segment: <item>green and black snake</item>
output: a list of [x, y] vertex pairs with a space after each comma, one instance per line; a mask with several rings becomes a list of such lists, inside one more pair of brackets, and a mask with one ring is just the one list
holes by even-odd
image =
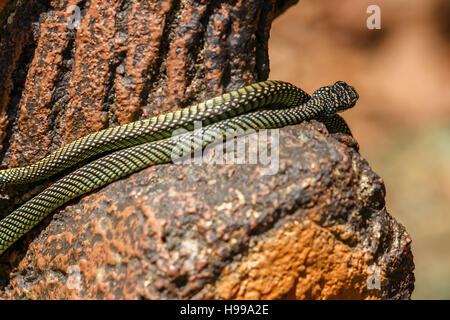
[[[341, 81], [317, 90], [311, 96], [296, 86], [285, 82], [268, 80], [250, 85], [192, 106], [151, 118], [104, 130], [88, 135], [66, 145], [34, 164], [25, 167], [8, 169], [0, 171], [0, 184], [21, 184], [40, 181], [98, 155], [103, 155], [62, 177], [53, 184], [0, 220], [0, 256], [16, 241], [39, 223], [42, 219], [62, 205], [75, 198], [149, 166], [173, 161], [173, 149], [185, 145], [193, 152], [221, 139], [242, 134], [251, 129], [256, 130], [278, 128], [299, 123], [305, 120], [318, 119], [324, 122], [330, 130], [351, 134], [344, 120], [336, 113], [352, 107], [359, 97], [354, 88]], [[186, 128], [189, 132], [171, 136], [177, 128]], [[202, 121], [201, 129], [193, 130], [196, 121]]]

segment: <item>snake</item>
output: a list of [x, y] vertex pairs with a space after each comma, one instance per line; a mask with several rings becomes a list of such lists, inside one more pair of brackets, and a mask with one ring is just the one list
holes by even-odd
[[[297, 124], [307, 120], [316, 119], [323, 122], [330, 132], [340, 132], [351, 135], [351, 131], [343, 118], [336, 114], [354, 106], [359, 96], [353, 87], [342, 81], [318, 89], [311, 95], [292, 84], [282, 81], [267, 80], [252, 84], [191, 106], [157, 116], [102, 130], [82, 137], [60, 148], [33, 164], [27, 166], [0, 170], [0, 184], [26, 184], [41, 181], [73, 167], [77, 167], [57, 180], [38, 194], [18, 207], [0, 220], [0, 255], [47, 216], [66, 203], [85, 194], [153, 165], [168, 163], [185, 155], [186, 148], [192, 153], [218, 141], [244, 134], [250, 130], [274, 129]], [[180, 128], [185, 129], [184, 133], [174, 134]], [[201, 123], [200, 129], [196, 124]]]

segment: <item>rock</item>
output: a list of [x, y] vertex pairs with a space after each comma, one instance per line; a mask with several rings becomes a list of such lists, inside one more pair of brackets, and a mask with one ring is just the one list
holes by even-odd
[[[160, 165], [146, 169], [73, 201], [57, 211], [0, 257], [0, 297], [10, 299], [28, 298], [47, 299], [139, 299], [191, 298], [204, 299], [404, 299], [410, 297], [414, 281], [410, 239], [405, 229], [386, 212], [384, 184], [359, 154], [355, 140], [339, 134], [330, 135], [321, 123], [313, 121], [279, 130], [279, 143], [272, 143], [272, 150], [279, 151], [279, 164], [270, 176], [261, 164]], [[64, 142], [96, 130], [186, 105], [267, 77], [268, 73], [267, 40], [271, 21], [292, 2], [287, 1], [269, 2], [249, 1], [231, 6], [225, 2], [202, 2], [181, 6], [174, 2], [142, 4], [117, 1], [91, 1], [91, 6], [80, 8], [81, 26], [78, 31], [67, 29], [65, 8], [58, 0], [40, 7], [38, 38], [15, 61], [19, 67], [8, 71], [14, 82], [5, 97], [8, 123], [1, 157], [11, 166], [27, 164], [47, 154]], [[31, 188], [18, 188], [4, 191], [11, 197]], [[0, 66], [12, 58], [0, 49]], [[23, 1], [23, 8], [36, 8], [34, 1]], [[17, 68], [24, 68], [26, 76], [21, 76]], [[3, 207], [12, 206], [7, 196]]]
[[262, 175], [260, 165], [244, 164], [185, 165], [169, 164], [152, 167], [110, 185], [71, 204], [48, 219], [20, 245], [28, 250], [24, 254], [10, 253], [9, 261], [17, 265], [4, 288], [3, 298], [32, 297], [50, 299], [75, 298], [115, 299], [120, 298], [138, 298], [161, 299], [171, 298], [280, 299], [284, 298], [307, 299], [344, 299], [409, 298], [413, 288], [412, 259], [409, 234], [385, 210], [383, 182], [355, 150], [355, 141], [347, 137], [340, 137], [346, 144], [329, 135], [322, 124], [315, 121], [280, 130], [279, 171], [274, 175]]

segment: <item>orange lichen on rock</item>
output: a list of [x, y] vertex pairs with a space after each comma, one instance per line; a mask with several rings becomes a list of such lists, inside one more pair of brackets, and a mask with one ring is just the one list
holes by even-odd
[[368, 289], [367, 282], [370, 275], [366, 272], [371, 256], [358, 247], [352, 248], [336, 239], [327, 229], [305, 219], [301, 222], [293, 221], [284, 225], [279, 229], [266, 236], [252, 245], [248, 253], [241, 261], [233, 263], [225, 269], [216, 284], [211, 297], [223, 299], [368, 299], [380, 299], [380, 290]]
[[[23, 160], [30, 162], [39, 154], [44, 150], [48, 150], [51, 142], [49, 138], [49, 133], [52, 127], [49, 121], [49, 116], [51, 112], [50, 104], [51, 104], [54, 87], [54, 83], [58, 74], [58, 68], [62, 61], [62, 53], [68, 42], [66, 25], [58, 22], [62, 17], [59, 13], [49, 17], [42, 24], [40, 30], [40, 38], [47, 40], [39, 42], [28, 73], [25, 85], [25, 90], [27, 94], [23, 96], [18, 107], [20, 110], [20, 115], [18, 121], [18, 131], [12, 138], [11, 149], [15, 151], [12, 157], [10, 166], [19, 166]], [[50, 48], [47, 43], [53, 43]]]
[[116, 16], [122, 1], [107, 1], [93, 0], [85, 16], [81, 21], [81, 25], [77, 33], [77, 45], [74, 57], [74, 67], [69, 88], [71, 99], [70, 107], [66, 110], [66, 130], [64, 134], [64, 141], [71, 141], [83, 135], [103, 129], [107, 126], [108, 117], [103, 105], [111, 75], [110, 64], [114, 57], [114, 50], [116, 31]]
[[181, 18], [176, 31], [179, 36], [173, 42], [169, 50], [167, 64], [167, 74], [168, 78], [167, 95], [168, 103], [171, 108], [177, 108], [180, 102], [184, 100], [187, 85], [186, 76], [189, 52], [192, 46], [196, 45], [195, 38], [201, 28], [200, 20], [201, 20], [206, 9], [206, 5], [194, 5], [186, 1]]
[[116, 36], [116, 51], [126, 53], [125, 61], [117, 66], [115, 70], [117, 74], [115, 81], [116, 91], [116, 110], [115, 114], [120, 124], [128, 123], [136, 119], [141, 108], [143, 96], [142, 95], [147, 82], [154, 80], [149, 78], [148, 71], [158, 68], [157, 63], [160, 52], [160, 46], [166, 21], [166, 14], [172, 7], [172, 1], [169, 1], [158, 11], [154, 2], [142, 2], [138, 1], [132, 3], [132, 7], [127, 24], [128, 35], [121, 34], [120, 31]]

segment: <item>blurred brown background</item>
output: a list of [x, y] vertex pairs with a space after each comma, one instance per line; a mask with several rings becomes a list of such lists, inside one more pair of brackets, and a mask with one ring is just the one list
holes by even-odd
[[[386, 1], [344, 0], [339, 1], [319, 0], [300, 0], [299, 4], [289, 9], [275, 21], [271, 32], [270, 47], [270, 79], [278, 79], [291, 82], [311, 93], [319, 87], [343, 80], [355, 86], [361, 96], [355, 108], [343, 114], [360, 144], [360, 152], [367, 159], [374, 170], [384, 179], [387, 190], [387, 208], [391, 215], [406, 227], [413, 240], [412, 246], [416, 267], [416, 287], [412, 297], [416, 299], [450, 299], [450, 73], [450, 0], [408, 0]], [[369, 30], [366, 25], [368, 5], [377, 4], [381, 10], [381, 30]]]

